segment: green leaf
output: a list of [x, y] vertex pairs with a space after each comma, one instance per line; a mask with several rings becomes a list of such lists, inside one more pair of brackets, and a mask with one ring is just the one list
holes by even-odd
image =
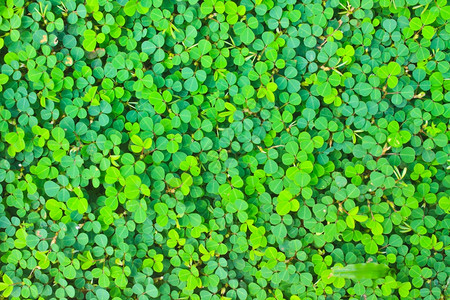
[[392, 33], [396, 28], [397, 27], [397, 23], [396, 20], [392, 19], [385, 19], [383, 22], [383, 27], [388, 33]]
[[56, 183], [52, 181], [46, 181], [44, 185], [45, 193], [50, 197], [55, 197], [60, 189], [60, 186]]
[[131, 0], [127, 2], [124, 7], [124, 11], [127, 16], [133, 16], [135, 14], [137, 7], [137, 2], [133, 0]]
[[402, 149], [400, 153], [401, 159], [406, 163], [411, 163], [415, 161], [415, 156], [416, 154], [414, 149], [410, 147], [406, 147]]
[[255, 37], [254, 33], [253, 32], [251, 28], [246, 27], [242, 32], [240, 35], [240, 38], [243, 43], [247, 45], [251, 44], [254, 41]]
[[83, 45], [84, 49], [87, 51], [94, 51], [96, 46], [97, 41], [96, 40], [96, 35], [95, 31], [91, 30], [87, 29], [89, 30], [84, 31], [83, 36], [84, 36]]
[[194, 77], [190, 77], [192, 78], [187, 79], [184, 84], [185, 89], [189, 91], [190, 92], [195, 92], [198, 88], [199, 87], [197, 79], [194, 78]]
[[132, 175], [128, 177], [127, 176], [126, 180], [124, 192], [125, 196], [129, 199], [136, 199], [140, 194], [141, 179], [137, 176], [136, 175]]

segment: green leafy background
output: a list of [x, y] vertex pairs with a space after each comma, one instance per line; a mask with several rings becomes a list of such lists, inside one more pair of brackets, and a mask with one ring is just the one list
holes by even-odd
[[445, 0], [277, 0], [187, 0], [89, 0], [45, 1], [1, 0], [0, 7], [0, 296], [11, 299], [261, 299], [448, 299], [450, 264], [450, 176], [449, 172], [450, 60], [450, 7]]

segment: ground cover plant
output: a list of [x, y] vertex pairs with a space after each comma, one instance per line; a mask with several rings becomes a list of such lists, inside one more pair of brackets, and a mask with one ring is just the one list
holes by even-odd
[[445, 0], [241, 0], [230, 1], [212, 0], [85, 0], [44, 1], [0, 0], [0, 299], [215, 299], [292, 299], [448, 299], [450, 279], [450, 176], [449, 172], [450, 62], [450, 7]]

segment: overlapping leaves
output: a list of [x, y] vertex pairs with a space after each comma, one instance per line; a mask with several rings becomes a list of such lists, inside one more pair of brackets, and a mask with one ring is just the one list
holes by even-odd
[[278, 1], [263, 0], [117, 1], [6, 1], [0, 4], [0, 72], [0, 192], [0, 294], [10, 299], [309, 299], [342, 298], [443, 299], [448, 297], [450, 184], [449, 165], [450, 68], [448, 51], [450, 8], [445, 1], [384, 0]]

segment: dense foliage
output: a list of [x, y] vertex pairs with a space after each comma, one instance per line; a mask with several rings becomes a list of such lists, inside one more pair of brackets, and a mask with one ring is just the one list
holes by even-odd
[[450, 179], [449, 168], [450, 66], [450, 9], [445, 0], [240, 0], [116, 0], [54, 0], [46, 1], [2, 0], [0, 6], [0, 193], [0, 297], [12, 299], [259, 299], [446, 299], [450, 280]]

